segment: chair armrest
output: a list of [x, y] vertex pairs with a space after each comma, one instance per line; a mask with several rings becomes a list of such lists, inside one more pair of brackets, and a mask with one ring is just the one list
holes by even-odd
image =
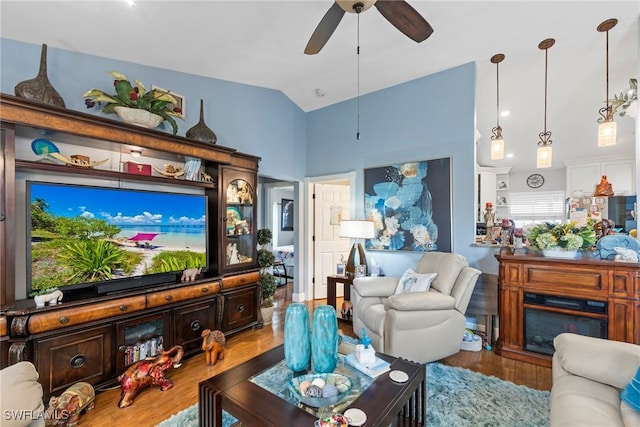
[[388, 277], [384, 276], [382, 277], [358, 277], [353, 280], [353, 288], [361, 297], [387, 297], [394, 294], [397, 285], [400, 279], [396, 277]]
[[426, 292], [415, 292], [393, 295], [384, 301], [385, 308], [401, 311], [419, 311], [442, 310], [449, 310], [454, 309], [456, 301], [452, 296], [446, 295], [436, 291], [430, 291]]
[[570, 333], [563, 333], [554, 338], [555, 358], [560, 368], [568, 373], [622, 389], [627, 385], [634, 376], [640, 364], [640, 346], [623, 342], [596, 338]]

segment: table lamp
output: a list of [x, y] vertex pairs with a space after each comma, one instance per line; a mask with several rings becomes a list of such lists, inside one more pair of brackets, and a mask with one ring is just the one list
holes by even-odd
[[[342, 220], [340, 223], [340, 237], [346, 237], [354, 239], [369, 239], [374, 237], [374, 225], [373, 221], [363, 220]], [[353, 245], [348, 257], [346, 269], [347, 274], [351, 277], [355, 276], [356, 265], [355, 261], [356, 245], [359, 257], [359, 264], [365, 266], [365, 274], [368, 274], [368, 268], [365, 253], [361, 243], [356, 241]]]

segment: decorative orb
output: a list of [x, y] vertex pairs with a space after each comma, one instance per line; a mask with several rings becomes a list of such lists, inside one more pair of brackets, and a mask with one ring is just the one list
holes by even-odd
[[322, 390], [322, 397], [326, 398], [329, 397], [337, 396], [339, 394], [338, 390], [336, 386], [332, 384], [326, 384]]
[[311, 387], [311, 382], [309, 381], [302, 381], [299, 386], [299, 391], [301, 395], [306, 395], [306, 392], [309, 387], [310, 385]]
[[313, 398], [322, 396], [322, 388], [316, 385], [312, 385], [307, 388], [305, 395], [307, 397], [311, 397]]
[[313, 380], [311, 384], [314, 385], [315, 385], [322, 389], [325, 385], [325, 381], [321, 378], [318, 377]]

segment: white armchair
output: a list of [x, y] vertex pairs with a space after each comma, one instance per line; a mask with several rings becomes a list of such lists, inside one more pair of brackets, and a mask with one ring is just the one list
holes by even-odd
[[371, 339], [374, 350], [387, 354], [422, 363], [438, 360], [460, 351], [466, 323], [465, 312], [481, 271], [468, 266], [466, 259], [462, 255], [440, 252], [428, 252], [423, 255], [415, 269], [417, 273], [438, 273], [428, 291], [394, 294], [400, 278], [396, 277], [361, 277], [354, 279], [351, 297], [353, 305], [353, 325], [354, 333], [361, 337], [362, 327]]

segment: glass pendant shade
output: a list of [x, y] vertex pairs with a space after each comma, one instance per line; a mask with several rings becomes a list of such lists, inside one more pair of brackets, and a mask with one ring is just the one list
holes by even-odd
[[542, 145], [537, 150], [537, 155], [536, 159], [537, 161], [537, 168], [548, 168], [552, 166], [552, 147], [547, 145]]
[[501, 139], [493, 139], [491, 143], [491, 160], [498, 160], [503, 159], [504, 155], [504, 140], [500, 138]]
[[612, 121], [605, 121], [599, 124], [598, 133], [598, 146], [601, 147], [611, 146], [616, 144], [616, 140], [617, 126], [616, 122]]

